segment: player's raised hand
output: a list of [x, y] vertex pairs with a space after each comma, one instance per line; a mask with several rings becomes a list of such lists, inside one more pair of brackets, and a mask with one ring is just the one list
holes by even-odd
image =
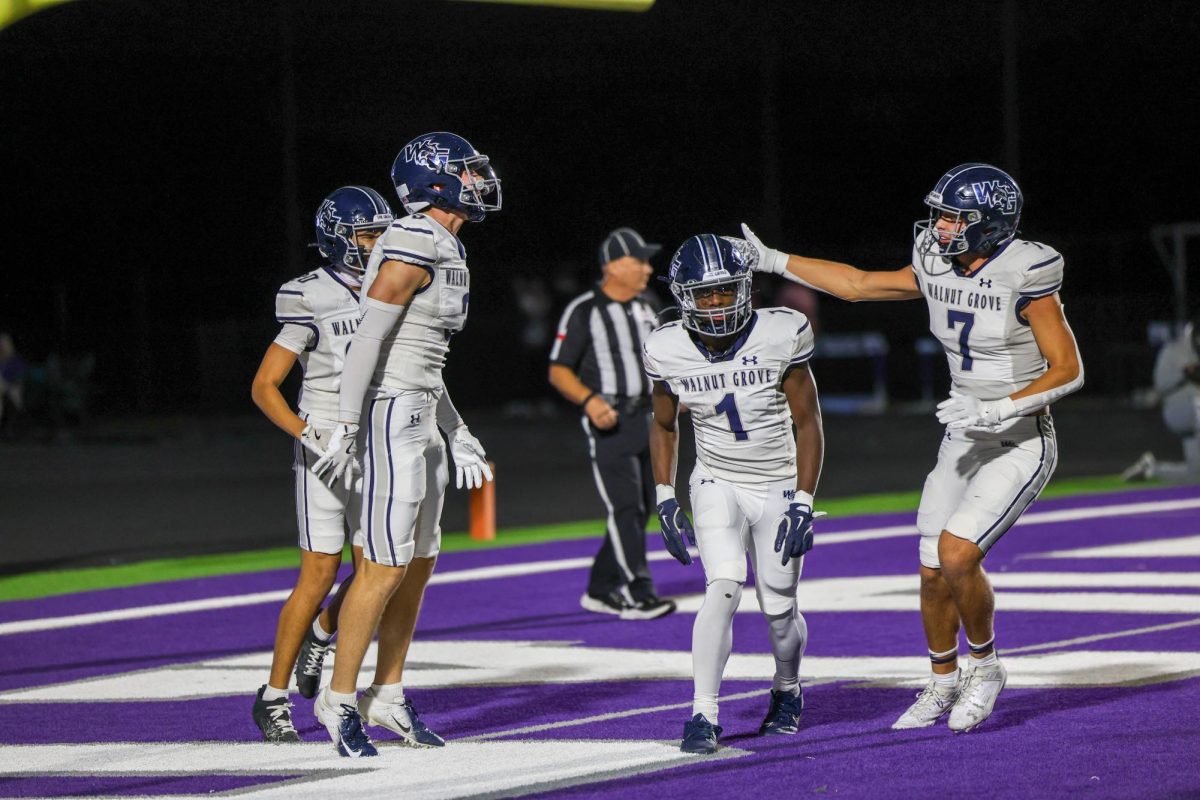
[[478, 439], [472, 435], [466, 425], [462, 425], [450, 435], [450, 447], [456, 470], [456, 484], [459, 489], [465, 488], [474, 489], [482, 487], [485, 480], [489, 481], [493, 480], [493, 475], [486, 459], [485, 451]]
[[776, 539], [774, 548], [777, 553], [782, 552], [782, 565], [786, 566], [791, 559], [800, 558], [813, 547], [813, 519], [824, 516], [824, 512], [813, 512], [810, 497], [803, 500], [789, 504], [788, 509], [778, 518]]
[[951, 389], [949, 398], [937, 405], [937, 421], [952, 429], [961, 429], [971, 427], [992, 428], [1015, 415], [1015, 406], [1012, 400], [1008, 398], [986, 401], [959, 392], [955, 389]]
[[688, 550], [688, 544], [696, 545], [695, 532], [689, 519], [680, 507], [676, 498], [671, 495], [657, 504], [657, 511], [665, 546], [669, 553], [684, 565], [690, 565], [693, 560]]
[[359, 426], [355, 423], [339, 423], [330, 436], [324, 453], [312, 467], [313, 472], [320, 478], [331, 485], [354, 469], [355, 442]]
[[753, 271], [770, 273], [783, 276], [787, 275], [788, 255], [782, 252], [765, 246], [762, 242], [746, 224], [742, 222], [741, 229], [745, 240], [753, 249], [755, 258], [750, 259], [750, 266]]

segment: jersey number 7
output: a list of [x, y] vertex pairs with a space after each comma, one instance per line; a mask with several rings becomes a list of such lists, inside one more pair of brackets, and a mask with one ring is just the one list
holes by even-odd
[[962, 359], [962, 371], [972, 371], [973, 362], [968, 341], [974, 322], [974, 313], [955, 310], [948, 310], [948, 326], [952, 331], [960, 321], [963, 325], [959, 333], [959, 346]]

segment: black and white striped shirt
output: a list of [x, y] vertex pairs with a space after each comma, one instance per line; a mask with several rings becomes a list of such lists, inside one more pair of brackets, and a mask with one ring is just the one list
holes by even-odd
[[657, 325], [657, 304], [651, 296], [645, 293], [629, 301], [619, 302], [610, 298], [597, 287], [574, 299], [563, 312], [550, 356], [551, 363], [569, 367], [589, 389], [621, 399], [649, 395], [651, 386], [642, 366], [642, 345], [648, 335]]

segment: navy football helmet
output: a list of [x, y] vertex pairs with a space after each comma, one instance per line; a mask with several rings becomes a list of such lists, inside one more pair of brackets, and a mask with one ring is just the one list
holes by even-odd
[[362, 186], [345, 186], [334, 191], [322, 203], [316, 215], [315, 224], [318, 249], [322, 255], [337, 267], [344, 267], [356, 273], [364, 273], [370, 253], [369, 249], [358, 247], [356, 235], [359, 231], [377, 230], [382, 234], [395, 218], [386, 200], [375, 190]]
[[[1013, 177], [996, 167], [980, 163], [967, 163], [955, 167], [944, 174], [924, 200], [930, 211], [929, 219], [914, 224], [914, 235], [919, 254], [949, 257], [968, 252], [989, 254], [1015, 236], [1023, 204], [1023, 195]], [[935, 227], [937, 221], [942, 214], [955, 214], [955, 220], [965, 222], [962, 230], [953, 233], [948, 242], [942, 243]]]
[[[741, 240], [709, 234], [703, 234], [686, 239], [671, 259], [668, 275], [671, 291], [679, 305], [683, 325], [692, 331], [713, 336], [726, 336], [738, 332], [748, 324], [752, 316], [750, 259]], [[731, 288], [735, 292], [732, 304], [714, 308], [701, 307], [697, 300], [713, 291]]]
[[486, 156], [480, 153], [462, 137], [446, 132], [433, 132], [418, 137], [407, 143], [394, 160], [391, 176], [401, 201], [408, 213], [415, 213], [430, 207], [459, 210], [465, 213], [471, 222], [482, 221], [488, 212], [500, 210], [502, 202], [500, 181]]

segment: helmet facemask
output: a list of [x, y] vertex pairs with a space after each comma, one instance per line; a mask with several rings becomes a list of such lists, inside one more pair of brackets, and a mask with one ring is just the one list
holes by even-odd
[[[687, 284], [672, 283], [670, 288], [680, 307], [682, 324], [687, 328], [701, 334], [718, 337], [730, 336], [738, 332], [748, 324], [752, 316], [751, 293], [751, 275], [747, 273], [732, 275], [727, 273]], [[732, 303], [717, 307], [704, 307], [700, 305], [701, 299], [714, 292], [732, 287], [734, 296]]]
[[481, 221], [488, 211], [500, 211], [502, 203], [501, 184], [486, 155], [475, 155], [464, 158], [447, 161], [445, 172], [456, 177], [459, 182], [458, 205], [467, 212], [469, 221]]
[[354, 224], [339, 224], [335, 227], [334, 234], [339, 243], [338, 248], [341, 252], [340, 264], [355, 274], [364, 275], [373, 247], [364, 247], [359, 245], [357, 236], [360, 232], [377, 231], [379, 237], [385, 233], [390, 223], [382, 223], [373, 222]]
[[[973, 249], [972, 243], [980, 238], [972, 228], [983, 223], [982, 215], [978, 210], [957, 208], [944, 204], [939, 197], [932, 193], [925, 198], [925, 203], [930, 209], [928, 220], [915, 223], [914, 232], [917, 242], [918, 252], [923, 256], [929, 255], [951, 257], [965, 253]], [[943, 233], [936, 225], [944, 215], [950, 215], [952, 227], [947, 231], [949, 238], [944, 244], [941, 240]]]

